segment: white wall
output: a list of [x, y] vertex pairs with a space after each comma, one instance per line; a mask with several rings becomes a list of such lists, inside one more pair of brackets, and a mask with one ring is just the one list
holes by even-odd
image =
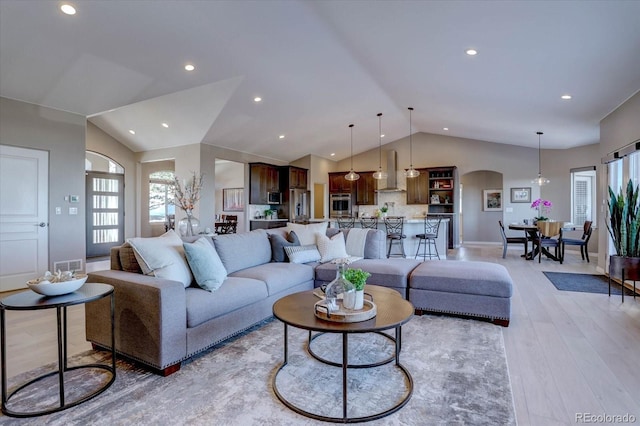
[[[85, 195], [85, 143], [86, 121], [83, 116], [0, 97], [0, 144], [49, 151], [49, 266], [58, 261], [78, 259], [85, 259], [86, 254]], [[80, 203], [73, 205], [79, 209], [77, 215], [68, 215], [69, 202], [63, 199], [69, 195], [80, 195]], [[62, 207], [62, 215], [55, 215], [55, 207]]]

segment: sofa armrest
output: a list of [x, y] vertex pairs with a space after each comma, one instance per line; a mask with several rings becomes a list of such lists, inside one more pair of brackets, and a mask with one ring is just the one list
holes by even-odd
[[[127, 357], [140, 361], [155, 368], [162, 369], [180, 362], [186, 357], [186, 298], [184, 286], [179, 282], [134, 273], [115, 270], [104, 270], [90, 273], [87, 281], [110, 284], [115, 288], [115, 334], [116, 350]], [[85, 309], [86, 339], [105, 348], [111, 347], [110, 330], [110, 306], [109, 297], [86, 305]]]

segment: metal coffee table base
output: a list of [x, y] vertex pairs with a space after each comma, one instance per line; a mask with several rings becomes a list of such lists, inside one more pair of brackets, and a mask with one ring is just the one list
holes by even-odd
[[[284, 361], [274, 375], [272, 384], [275, 394], [282, 403], [292, 410], [307, 417], [322, 421], [342, 423], [355, 423], [369, 421], [382, 418], [395, 412], [407, 404], [412, 395], [413, 389], [413, 382], [412, 377], [408, 370], [399, 362], [399, 355], [401, 347], [401, 326], [395, 328], [395, 338], [384, 333], [376, 332], [392, 341], [395, 347], [395, 353], [391, 357], [376, 363], [368, 364], [350, 365], [348, 362], [348, 338], [349, 332], [341, 332], [342, 336], [342, 346], [343, 350], [342, 363], [336, 363], [320, 357], [314, 353], [311, 347], [311, 342], [317, 337], [325, 333], [318, 333], [314, 335], [309, 331], [308, 345], [307, 349], [312, 357], [328, 365], [342, 367], [342, 395], [343, 417], [332, 417], [324, 416], [307, 411], [287, 400], [279, 391], [276, 383], [278, 375], [288, 363], [288, 326], [285, 322], [284, 327]], [[371, 415], [360, 417], [348, 418], [347, 385], [347, 376], [349, 368], [370, 368], [390, 363], [395, 360], [395, 366], [400, 369], [406, 378], [408, 385], [408, 389], [407, 393], [399, 402], [389, 409]]]

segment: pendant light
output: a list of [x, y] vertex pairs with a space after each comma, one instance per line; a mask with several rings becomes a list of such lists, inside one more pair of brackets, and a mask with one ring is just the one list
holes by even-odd
[[539, 169], [538, 176], [536, 179], [532, 180], [532, 183], [541, 186], [545, 185], [551, 182], [550, 181], [550, 180], [542, 176], [541, 169], [541, 136], [544, 133], [539, 131], [535, 133], [538, 135], [539, 141], [539, 145], [538, 154], [539, 156], [538, 161]]
[[373, 173], [373, 178], [379, 180], [388, 178], [388, 174], [382, 170], [382, 162], [381, 139], [382, 135], [381, 128], [381, 118], [383, 114], [379, 113], [377, 115], [379, 119], [379, 133], [378, 131], [379, 137], [379, 168], [377, 172]]
[[409, 113], [409, 119], [410, 127], [409, 131], [410, 147], [410, 167], [409, 169], [405, 171], [405, 176], [408, 178], [414, 178], [419, 176], [420, 172], [417, 170], [413, 168], [412, 159], [412, 120], [411, 120], [413, 108], [412, 107], [408, 107]]
[[355, 181], [359, 179], [360, 177], [353, 169], [353, 130], [354, 124], [350, 124], [349, 127], [351, 130], [351, 169], [349, 173], [345, 175], [345, 179], [348, 181]]

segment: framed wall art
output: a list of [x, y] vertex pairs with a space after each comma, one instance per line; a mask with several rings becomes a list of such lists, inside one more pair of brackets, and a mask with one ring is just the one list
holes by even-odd
[[531, 203], [531, 187], [525, 187], [523, 188], [511, 188], [511, 203]]
[[223, 211], [244, 211], [244, 188], [223, 188]]
[[488, 189], [483, 191], [483, 211], [503, 211], [503, 204], [502, 199], [503, 193], [502, 189]]

